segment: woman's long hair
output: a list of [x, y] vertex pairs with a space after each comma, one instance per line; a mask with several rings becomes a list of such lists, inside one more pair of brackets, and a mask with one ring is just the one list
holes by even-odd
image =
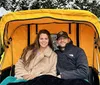
[[[53, 47], [51, 37], [49, 31], [48, 31], [44, 29], [42, 30], [40, 30], [36, 38], [34, 43], [24, 49], [24, 50], [21, 57], [23, 60], [25, 66], [28, 65], [29, 65], [30, 61], [36, 56], [37, 52], [40, 47], [39, 40], [41, 34], [46, 34], [48, 36], [49, 40], [48, 46], [52, 49], [53, 49]], [[29, 50], [32, 50], [31, 54], [28, 58], [27, 60], [26, 58], [27, 56], [26, 55]]]

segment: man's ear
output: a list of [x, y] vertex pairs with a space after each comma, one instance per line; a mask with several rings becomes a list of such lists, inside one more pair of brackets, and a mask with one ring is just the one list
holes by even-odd
[[70, 40], [72, 39], [68, 38], [68, 42], [72, 41]]

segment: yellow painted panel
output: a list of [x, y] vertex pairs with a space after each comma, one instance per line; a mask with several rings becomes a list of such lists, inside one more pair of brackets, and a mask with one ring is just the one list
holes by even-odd
[[94, 33], [95, 35], [94, 31], [89, 25], [85, 24], [80, 24], [79, 29], [80, 27], [79, 41], [80, 39], [79, 43], [80, 41], [80, 47], [83, 48], [87, 56], [88, 62], [90, 67], [91, 66], [93, 65], [93, 54], [94, 50], [93, 52], [94, 48], [94, 36], [95, 38]]
[[13, 58], [13, 64], [15, 64], [20, 57], [23, 50], [23, 47], [24, 49], [27, 45], [27, 33], [26, 29], [27, 31], [26, 26], [21, 26], [23, 27], [18, 28], [15, 32], [12, 37], [12, 40], [9, 45], [9, 48], [6, 48], [6, 50], [4, 58], [2, 64], [2, 69], [6, 68], [7, 67], [12, 65], [12, 56]]

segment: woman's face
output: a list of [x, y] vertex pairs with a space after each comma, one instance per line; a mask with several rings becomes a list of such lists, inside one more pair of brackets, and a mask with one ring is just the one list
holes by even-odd
[[47, 47], [49, 42], [49, 38], [48, 38], [47, 34], [42, 33], [41, 35], [40, 33], [39, 41], [40, 47], [45, 48]]

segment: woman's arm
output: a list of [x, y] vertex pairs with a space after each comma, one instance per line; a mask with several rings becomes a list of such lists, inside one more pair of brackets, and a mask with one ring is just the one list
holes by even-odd
[[28, 75], [29, 74], [27, 70], [25, 69], [24, 64], [22, 59], [19, 59], [17, 63], [15, 65], [15, 78], [16, 76], [19, 80], [21, 78], [22, 79], [24, 75]]

